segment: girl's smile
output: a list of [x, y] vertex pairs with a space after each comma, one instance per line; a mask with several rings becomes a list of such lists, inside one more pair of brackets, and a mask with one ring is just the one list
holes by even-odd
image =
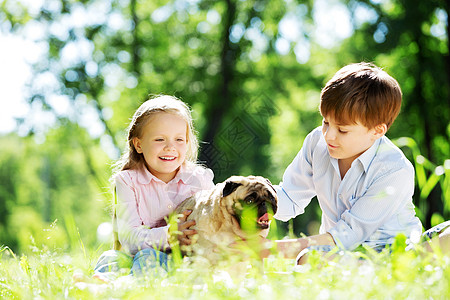
[[163, 156], [165, 157], [161, 157], [159, 158], [165, 161], [171, 161], [177, 158], [175, 157]]

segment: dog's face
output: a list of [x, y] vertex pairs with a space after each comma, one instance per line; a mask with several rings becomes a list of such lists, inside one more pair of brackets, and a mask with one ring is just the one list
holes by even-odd
[[240, 176], [232, 176], [225, 181], [222, 193], [222, 200], [228, 211], [236, 220], [241, 227], [242, 218], [247, 210], [253, 210], [256, 214], [255, 227], [260, 230], [264, 230], [269, 228], [271, 217], [276, 213], [277, 207], [277, 198], [276, 193], [269, 180], [263, 177], [257, 176], [250, 176], [246, 177]]

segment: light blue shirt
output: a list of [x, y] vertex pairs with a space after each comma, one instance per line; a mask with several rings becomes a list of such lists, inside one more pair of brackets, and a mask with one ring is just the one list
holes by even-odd
[[282, 182], [276, 187], [278, 198], [278, 208], [275, 218], [283, 221], [287, 221], [303, 213], [305, 208], [316, 195], [322, 212], [321, 233], [329, 232], [339, 247], [350, 250], [362, 244], [374, 247], [392, 243], [393, 239], [397, 234], [402, 233], [409, 237], [413, 231], [422, 232], [422, 226], [420, 220], [416, 217], [412, 197], [414, 190], [414, 168], [398, 147], [393, 144], [388, 138], [384, 136], [375, 141], [373, 145], [356, 159], [355, 159], [342, 180], [339, 171], [338, 160], [330, 157], [320, 126], [307, 135], [300, 151], [284, 173]]

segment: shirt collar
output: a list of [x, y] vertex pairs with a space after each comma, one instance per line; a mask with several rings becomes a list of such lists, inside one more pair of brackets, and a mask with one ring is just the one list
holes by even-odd
[[361, 163], [366, 173], [377, 152], [380, 145], [381, 141], [383, 137], [380, 138], [378, 138], [373, 144], [373, 145], [357, 158]]
[[[152, 180], [156, 182], [162, 183], [166, 183], [155, 176], [144, 166], [143, 166], [138, 169], [137, 174], [137, 178], [140, 184], [149, 184]], [[170, 182], [174, 182], [177, 183], [181, 180], [185, 184], [189, 182], [192, 177], [192, 172], [189, 172], [184, 165], [181, 165], [179, 170], [177, 174]]]
[[177, 174], [173, 180], [171, 181], [177, 182], [181, 181], [185, 184], [188, 184], [191, 180], [193, 176], [193, 170], [192, 170], [184, 164], [182, 164]]

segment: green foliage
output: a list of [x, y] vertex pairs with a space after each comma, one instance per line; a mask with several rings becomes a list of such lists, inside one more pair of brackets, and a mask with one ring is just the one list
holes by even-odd
[[181, 266], [182, 260], [182, 246], [179, 245], [178, 235], [182, 233], [178, 230], [178, 219], [180, 215], [171, 214], [168, 219], [167, 223], [169, 226], [169, 232], [168, 230], [169, 238], [169, 243], [171, 246], [171, 250], [173, 258], [174, 265], [177, 267]]
[[[3, 209], [0, 235], [4, 244], [14, 249], [26, 252], [30, 250], [30, 246], [48, 246], [51, 251], [56, 247], [62, 247], [66, 250], [69, 246], [70, 234], [67, 221], [73, 219], [80, 231], [90, 245], [96, 244], [96, 236], [95, 225], [85, 220], [109, 220], [105, 210], [109, 203], [104, 201], [110, 197], [106, 185], [104, 191], [99, 191], [95, 185], [95, 179], [91, 176], [83, 163], [84, 157], [72, 135], [63, 135], [57, 138], [65, 140], [59, 143], [52, 142], [38, 145], [32, 138], [18, 138], [12, 135], [2, 138], [3, 150], [0, 155], [4, 172], [0, 172], [0, 178], [2, 182], [0, 193], [0, 202]], [[101, 155], [95, 166], [99, 172], [102, 168], [106, 178], [107, 166], [99, 167], [101, 161]], [[48, 140], [52, 141], [53, 135], [49, 134]]]
[[450, 183], [450, 160], [446, 159], [442, 165], [436, 165], [423, 156], [421, 154], [417, 143], [411, 138], [402, 137], [393, 141], [397, 146], [409, 149], [411, 153], [411, 160], [414, 164], [416, 175], [416, 186], [418, 192], [416, 196], [416, 203], [418, 203], [418, 208], [417, 212], [423, 221], [425, 214], [429, 213], [430, 210], [428, 206], [427, 199], [430, 193], [437, 188], [442, 191], [440, 204], [442, 207], [441, 213], [433, 212], [431, 220], [432, 227], [442, 222], [450, 217]]

